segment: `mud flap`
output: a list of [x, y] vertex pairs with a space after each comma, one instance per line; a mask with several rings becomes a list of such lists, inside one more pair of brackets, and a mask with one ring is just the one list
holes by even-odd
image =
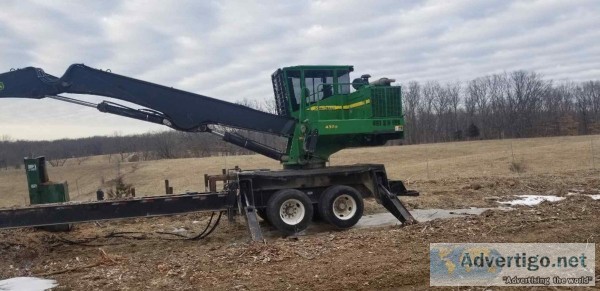
[[248, 229], [250, 234], [253, 241], [262, 242], [264, 241], [258, 220], [256, 209], [253, 205], [250, 205], [247, 198], [244, 193], [244, 205], [242, 210], [245, 214], [244, 216], [246, 220]]
[[381, 184], [379, 184], [380, 195], [379, 196], [381, 204], [400, 221], [401, 221], [403, 225], [408, 225], [418, 223], [406, 208], [397, 197], [396, 195], [391, 193], [388, 189]]

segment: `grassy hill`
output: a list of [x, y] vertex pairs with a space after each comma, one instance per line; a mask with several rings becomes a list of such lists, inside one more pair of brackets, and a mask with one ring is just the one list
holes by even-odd
[[[475, 141], [416, 145], [348, 149], [335, 154], [331, 159], [331, 165], [339, 165], [361, 163], [385, 163], [390, 178], [403, 180], [410, 184], [433, 180], [442, 180], [454, 178], [503, 177], [525, 177], [532, 174], [548, 174], [600, 168], [600, 136], [571, 136], [563, 137]], [[164, 193], [164, 179], [169, 179], [176, 194], [188, 191], [204, 191], [203, 175], [220, 173], [222, 168], [232, 168], [237, 165], [244, 169], [265, 168], [280, 169], [279, 163], [259, 155], [247, 156], [231, 156], [118, 163], [114, 156], [109, 160], [108, 156], [94, 156], [78, 165], [76, 160], [68, 160], [63, 167], [48, 167], [49, 176], [52, 181], [68, 181], [71, 200], [90, 200], [95, 198], [95, 191], [99, 188], [106, 190], [114, 185], [114, 180], [120, 172], [126, 183], [132, 184], [136, 189], [137, 195], [159, 195]], [[29, 204], [24, 169], [0, 170], [0, 206], [23, 205]], [[515, 172], [515, 166], [521, 170]]]

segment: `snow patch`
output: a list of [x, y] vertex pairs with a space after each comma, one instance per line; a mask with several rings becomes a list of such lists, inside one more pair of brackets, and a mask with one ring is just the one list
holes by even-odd
[[182, 233], [187, 232], [187, 229], [183, 228], [177, 228], [173, 230], [173, 233]]
[[4, 280], [0, 280], [0, 290], [5, 291], [19, 291], [23, 290], [34, 291], [41, 291], [56, 287], [59, 284], [54, 280], [32, 277], [17, 277]]
[[594, 200], [600, 200], [600, 194], [587, 194], [581, 193], [584, 191], [577, 191], [575, 192], [570, 192], [566, 195], [570, 196], [577, 195], [582, 195], [587, 196]]
[[504, 204], [505, 204], [513, 206], [517, 205], [534, 206], [539, 204], [545, 201], [554, 202], [559, 201], [565, 199], [565, 197], [561, 197], [549, 195], [550, 196], [534, 195], [518, 195], [515, 197], [519, 197], [519, 199], [517, 199], [510, 201], [503, 202], [499, 202], [497, 203]]

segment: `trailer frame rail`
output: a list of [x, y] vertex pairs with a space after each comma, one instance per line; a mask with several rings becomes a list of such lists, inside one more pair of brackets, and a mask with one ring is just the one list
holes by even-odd
[[109, 220], [143, 217], [165, 216], [195, 212], [212, 211], [224, 211], [235, 206], [235, 193], [227, 192], [215, 192], [201, 193], [195, 192], [191, 193], [159, 196], [149, 196], [130, 199], [93, 201], [87, 202], [75, 202], [35, 205], [24, 207], [0, 209], [0, 229], [43, 226]]

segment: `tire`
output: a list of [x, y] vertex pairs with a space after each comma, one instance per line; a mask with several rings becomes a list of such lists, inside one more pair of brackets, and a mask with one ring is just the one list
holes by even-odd
[[342, 185], [335, 185], [328, 188], [322, 193], [318, 207], [319, 214], [325, 221], [338, 228], [343, 229], [349, 228], [355, 225], [359, 221], [363, 214], [364, 208], [363, 197], [355, 188]]
[[272, 195], [267, 204], [267, 217], [271, 224], [277, 229], [287, 235], [295, 234], [306, 229], [311, 222], [314, 211], [312, 203], [309, 197], [304, 193], [295, 189], [284, 189], [278, 191]]

